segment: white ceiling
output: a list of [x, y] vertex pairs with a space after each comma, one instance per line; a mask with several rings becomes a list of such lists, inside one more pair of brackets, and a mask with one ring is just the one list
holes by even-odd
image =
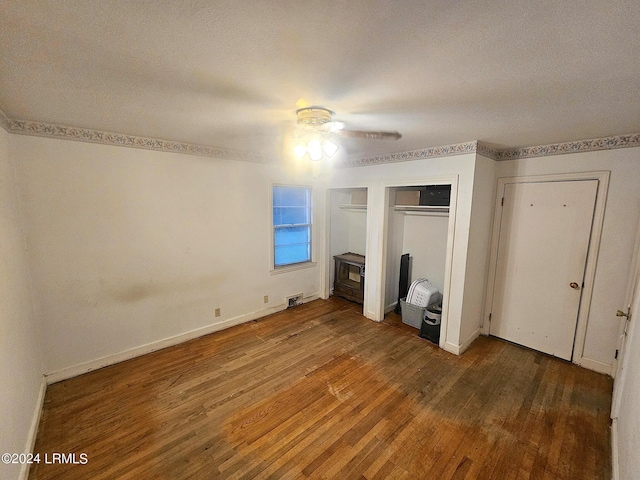
[[0, 0], [0, 108], [10, 119], [38, 121], [271, 155], [279, 153], [286, 125], [293, 123], [297, 100], [328, 107], [350, 128], [400, 131], [404, 136], [400, 141], [343, 140], [343, 151], [365, 156], [478, 140], [499, 149], [538, 145], [640, 132], [640, 3], [636, 0], [604, 1], [511, 0], [493, 1], [416, 0], [412, 1], [318, 0], [265, 1], [247, 0], [64, 0]]

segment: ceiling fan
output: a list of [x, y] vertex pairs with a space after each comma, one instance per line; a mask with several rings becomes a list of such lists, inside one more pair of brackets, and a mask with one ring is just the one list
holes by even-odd
[[386, 139], [397, 140], [403, 136], [397, 131], [368, 131], [350, 130], [344, 129], [344, 123], [333, 121], [333, 116], [334, 112], [326, 108], [317, 106], [310, 106], [308, 107], [300, 108], [296, 110], [297, 120], [298, 125], [321, 129], [335, 135], [346, 137], [354, 137], [368, 139]]
[[302, 159], [307, 153], [312, 160], [320, 160], [324, 154], [331, 158], [340, 147], [330, 140], [330, 136], [357, 138], [372, 140], [399, 140], [402, 136], [398, 131], [366, 131], [345, 129], [344, 123], [333, 120], [334, 112], [326, 108], [318, 106], [307, 106], [296, 110], [297, 124], [301, 128], [295, 136], [301, 139], [307, 139], [306, 143], [298, 142], [294, 148], [295, 155]]

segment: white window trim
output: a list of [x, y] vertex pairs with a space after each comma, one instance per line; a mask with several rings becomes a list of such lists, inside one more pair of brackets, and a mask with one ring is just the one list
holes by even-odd
[[[314, 206], [315, 201], [314, 194], [314, 188], [310, 185], [305, 184], [281, 183], [274, 183], [272, 182], [270, 186], [269, 199], [269, 210], [270, 246], [270, 274], [275, 275], [309, 268], [313, 268], [317, 266], [316, 257], [316, 242]], [[274, 187], [282, 187], [305, 188], [309, 189], [310, 195], [310, 216], [311, 220], [310, 225], [311, 230], [310, 251], [311, 260], [307, 261], [275, 267], [275, 232], [273, 214], [273, 191]]]
[[304, 269], [311, 268], [315, 267], [317, 264], [314, 260], [310, 261], [302, 262], [279, 267], [273, 267], [270, 271], [270, 275], [275, 275]]

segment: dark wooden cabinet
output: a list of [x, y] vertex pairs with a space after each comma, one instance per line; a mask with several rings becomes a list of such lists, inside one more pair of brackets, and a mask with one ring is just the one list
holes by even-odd
[[365, 257], [351, 252], [334, 256], [335, 266], [334, 289], [334, 295], [340, 296], [349, 300], [362, 304], [364, 299], [364, 285], [365, 263]]

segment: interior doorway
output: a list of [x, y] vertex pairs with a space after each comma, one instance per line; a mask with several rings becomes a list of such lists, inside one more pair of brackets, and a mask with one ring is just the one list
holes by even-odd
[[446, 341], [447, 317], [448, 313], [455, 219], [457, 192], [457, 181], [439, 179], [422, 181], [412, 184], [387, 186], [385, 197], [387, 204], [385, 227], [384, 305], [384, 314], [394, 311], [402, 315], [401, 309], [397, 308], [402, 294], [399, 281], [402, 275], [400, 271], [402, 255], [409, 254], [408, 286], [415, 280], [426, 278], [432, 285], [437, 287], [440, 295], [442, 310], [438, 343], [441, 348]]
[[330, 295], [338, 295], [355, 302], [364, 304], [364, 274], [366, 270], [367, 211], [368, 191], [366, 187], [358, 188], [338, 188], [329, 190], [329, 291]]

